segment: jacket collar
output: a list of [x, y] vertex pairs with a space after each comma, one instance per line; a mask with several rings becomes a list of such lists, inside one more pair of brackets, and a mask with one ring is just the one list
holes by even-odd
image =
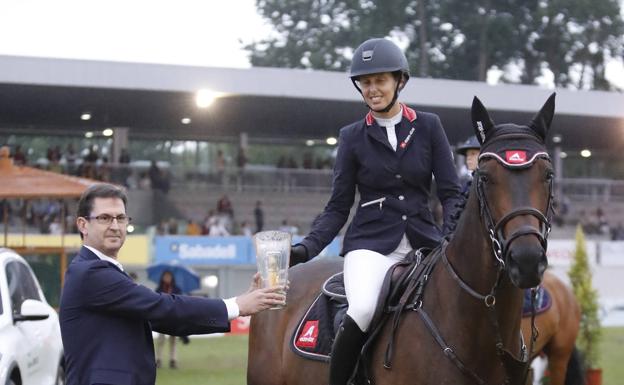
[[[402, 103], [399, 104], [402, 108], [403, 118], [407, 119], [410, 122], [414, 122], [417, 118], [417, 116], [416, 111], [408, 107]], [[365, 117], [365, 121], [367, 126], [372, 126], [375, 121], [372, 111], [369, 111]]]
[[[396, 152], [391, 146], [388, 140], [386, 132], [380, 128], [371, 111], [366, 115], [365, 122], [367, 127], [366, 131], [369, 136], [381, 143], [390, 150]], [[404, 142], [398, 142], [396, 153], [401, 156], [412, 141], [411, 138], [414, 130], [412, 124], [417, 118], [416, 112], [412, 109], [401, 103], [401, 106], [403, 110], [403, 119], [407, 119], [412, 127], [408, 136]], [[403, 124], [404, 120], [403, 120], [398, 124]]]
[[109, 263], [117, 268], [121, 271], [124, 272], [123, 266], [117, 261], [107, 256], [100, 252], [101, 256], [99, 255], [90, 248], [84, 245], [80, 248], [79, 254], [83, 259], [92, 260], [103, 260]]

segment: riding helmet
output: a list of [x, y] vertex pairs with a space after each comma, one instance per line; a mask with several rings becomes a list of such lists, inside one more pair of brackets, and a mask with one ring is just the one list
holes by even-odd
[[473, 149], [479, 150], [480, 148], [480, 144], [475, 134], [472, 136], [467, 139], [467, 140], [457, 147], [456, 151], [457, 153], [465, 156], [468, 150]]
[[410, 77], [409, 70], [409, 66], [405, 55], [401, 49], [391, 41], [383, 38], [374, 38], [368, 40], [363, 43], [355, 50], [352, 61], [349, 75], [354, 85], [359, 92], [362, 92], [357, 83], [358, 78], [363, 75], [389, 72], [397, 75], [398, 79], [403, 79], [403, 84], [399, 81], [395, 90], [393, 99], [388, 106], [375, 112], [386, 112], [390, 110], [397, 100], [400, 89], [405, 86]]

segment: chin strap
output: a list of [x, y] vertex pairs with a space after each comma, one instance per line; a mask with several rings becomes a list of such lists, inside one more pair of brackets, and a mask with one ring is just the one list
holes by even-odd
[[398, 98], [399, 92], [399, 88], [401, 83], [399, 80], [395, 89], [393, 98], [392, 100], [385, 108], [377, 110], [370, 109], [373, 111], [379, 113], [385, 113], [391, 110]]

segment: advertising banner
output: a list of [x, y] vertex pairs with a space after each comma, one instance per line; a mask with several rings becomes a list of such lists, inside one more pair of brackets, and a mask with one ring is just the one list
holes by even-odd
[[255, 259], [249, 259], [253, 253], [251, 241], [249, 237], [240, 236], [218, 237], [182, 236], [159, 236], [154, 238], [154, 242], [155, 262], [167, 262], [175, 260], [187, 265], [222, 265], [251, 264], [255, 263]]
[[[547, 254], [549, 265], [556, 266], [570, 266], [574, 257], [576, 246], [575, 240], [549, 240]], [[594, 265], [596, 262], [596, 252], [597, 250], [595, 241], [586, 241], [586, 251], [589, 263]]]

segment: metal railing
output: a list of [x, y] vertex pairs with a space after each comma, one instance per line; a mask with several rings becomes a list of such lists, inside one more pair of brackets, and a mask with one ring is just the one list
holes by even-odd
[[[329, 169], [279, 168], [267, 165], [250, 165], [244, 168], [230, 166], [220, 169], [206, 165], [195, 166], [171, 165], [166, 162], [157, 162], [160, 173], [160, 181], [154, 181], [153, 174], [149, 170], [151, 164], [147, 161], [137, 161], [130, 164], [121, 164], [97, 163], [89, 167], [60, 168], [55, 171], [90, 177], [125, 185], [133, 189], [147, 189], [156, 187], [155, 184], [167, 189], [173, 186], [211, 186], [220, 188], [225, 191], [232, 190], [277, 191], [291, 192], [298, 191], [321, 192], [330, 192], [333, 172]], [[556, 182], [556, 194], [559, 199], [565, 197], [571, 201], [600, 202], [624, 202], [624, 180], [588, 178], [563, 178]], [[80, 175], [81, 170], [88, 170], [88, 175]]]

